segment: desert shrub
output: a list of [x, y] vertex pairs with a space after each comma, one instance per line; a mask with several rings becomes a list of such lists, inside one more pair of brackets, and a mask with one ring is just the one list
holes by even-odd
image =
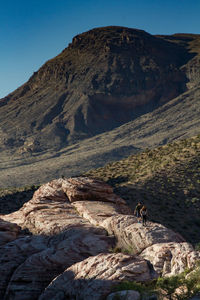
[[187, 300], [191, 297], [199, 293], [200, 291], [200, 260], [196, 265], [195, 269], [187, 269], [181, 274], [169, 277], [161, 277], [148, 283], [140, 283], [132, 281], [125, 281], [120, 283], [112, 289], [114, 291], [133, 290], [138, 291], [142, 295], [157, 295], [159, 300], [164, 298], [171, 300]]
[[112, 291], [116, 291], [131, 290], [137, 291], [141, 294], [147, 293], [150, 294], [156, 292], [151, 288], [151, 284], [147, 285], [145, 285], [145, 284], [132, 281], [125, 281], [120, 283], [112, 289], [114, 290]]

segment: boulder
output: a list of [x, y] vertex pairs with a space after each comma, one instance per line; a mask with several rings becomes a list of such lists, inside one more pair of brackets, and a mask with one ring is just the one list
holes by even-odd
[[[32, 199], [28, 202], [18, 211], [1, 217], [6, 221], [15, 222], [23, 228], [29, 229], [29, 231], [35, 234], [44, 234], [48, 235], [57, 234], [72, 226], [77, 226], [78, 224], [85, 225], [92, 223], [92, 224], [97, 225], [99, 219], [101, 219], [99, 214], [97, 222], [93, 222], [91, 217], [86, 217], [86, 215], [97, 215], [101, 209], [105, 215], [103, 219], [109, 216], [121, 212], [119, 213], [127, 212], [128, 208], [125, 204], [125, 201], [113, 193], [113, 189], [108, 185], [102, 181], [91, 179], [84, 177], [75, 177], [77, 178], [61, 179], [54, 180], [41, 186], [34, 194]], [[84, 205], [81, 200], [86, 200]], [[83, 204], [78, 204], [80, 200]], [[87, 211], [90, 206], [90, 212]], [[108, 208], [107, 214], [105, 213]], [[98, 201], [98, 207], [97, 204], [97, 199]], [[80, 216], [81, 214], [84, 218]]]
[[28, 257], [34, 254], [45, 250], [48, 246], [48, 238], [47, 238], [43, 236], [25, 236], [16, 239], [11, 242], [7, 243], [3, 246], [0, 247], [0, 275], [1, 273], [0, 280], [0, 299], [3, 299], [3, 295], [4, 295], [8, 284], [9, 284], [10, 279], [15, 270], [22, 264], [23, 264]]
[[124, 249], [128, 250], [132, 254], [138, 254], [142, 252], [146, 248], [154, 244], [170, 242], [183, 242], [184, 240], [180, 235], [176, 233], [162, 225], [157, 223], [149, 222], [147, 226], [143, 226], [143, 225], [137, 222], [137, 218], [131, 215], [125, 215], [119, 214], [106, 219], [105, 219], [102, 225], [108, 232], [110, 234], [115, 236], [117, 240], [117, 246]]
[[[53, 234], [62, 231], [67, 214], [75, 211], [70, 205], [67, 205], [67, 198], [65, 194], [62, 189], [62, 179], [58, 179], [50, 182], [41, 186], [34, 194], [32, 199], [23, 205], [23, 207], [17, 211], [7, 215], [1, 216], [4, 220], [17, 223], [23, 228], [28, 228], [31, 232], [36, 234], [40, 233], [45, 234]], [[61, 228], [59, 229], [59, 224]]]
[[105, 299], [108, 300], [113, 300], [117, 299], [130, 300], [140, 300], [140, 293], [136, 291], [132, 290], [124, 290], [126, 291], [121, 291], [112, 293]]
[[120, 204], [126, 204], [126, 202], [121, 198], [115, 194], [113, 192], [113, 188], [104, 182], [102, 181], [86, 177], [73, 177], [75, 178], [70, 178], [67, 180], [63, 181], [62, 188], [63, 186], [63, 190], [66, 194], [70, 202], [79, 201], [85, 201], [83, 200], [110, 202]]
[[193, 246], [186, 242], [179, 243], [175, 242], [171, 242], [169, 243], [165, 243], [155, 244], [145, 249], [139, 256], [151, 262], [155, 270], [159, 275], [166, 276], [170, 276], [178, 274], [182, 272], [187, 268], [192, 268], [195, 266], [195, 262], [200, 259], [200, 252], [194, 250]]
[[152, 275], [146, 261], [140, 258], [120, 253], [103, 254], [103, 253], [96, 256], [90, 257], [72, 266], [66, 270], [59, 276], [48, 286], [38, 300], [55, 299], [59, 300], [64, 299], [89, 300], [97, 300], [107, 296], [116, 285], [123, 281], [136, 281], [145, 282], [152, 279]]

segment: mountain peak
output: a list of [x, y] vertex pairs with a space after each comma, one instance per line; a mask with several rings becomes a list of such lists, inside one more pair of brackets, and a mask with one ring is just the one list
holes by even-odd
[[186, 47], [170, 41], [162, 37], [156, 37], [142, 30], [116, 26], [109, 26], [92, 29], [73, 38], [72, 43], [57, 56], [46, 63], [21, 87], [2, 100], [1, 105], [0, 118], [2, 129], [2, 149], [13, 149], [21, 152], [26, 151], [30, 152], [61, 148], [81, 140], [115, 128], [157, 108], [187, 90], [188, 77], [183, 67], [192, 56]]

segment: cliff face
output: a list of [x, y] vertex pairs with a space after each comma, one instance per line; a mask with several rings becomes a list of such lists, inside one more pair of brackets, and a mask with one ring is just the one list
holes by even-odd
[[[106, 27], [91, 30], [75, 37], [70, 45], [60, 54], [45, 64], [21, 87], [0, 101], [1, 143], [1, 149], [10, 149], [22, 153], [27, 152], [31, 153], [49, 149], [58, 149], [99, 133], [108, 131], [138, 117], [143, 114], [152, 110], [186, 91], [188, 80], [195, 77], [190, 74], [188, 77], [190, 67], [184, 68], [187, 63], [194, 64], [191, 60], [195, 55], [188, 48], [188, 40], [183, 43], [175, 42], [163, 37], [155, 37], [143, 31], [120, 27]], [[190, 40], [199, 38], [195, 36]], [[174, 38], [177, 42], [180, 38]]]

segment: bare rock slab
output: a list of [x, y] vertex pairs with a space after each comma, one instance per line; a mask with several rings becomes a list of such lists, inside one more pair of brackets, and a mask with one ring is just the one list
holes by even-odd
[[113, 188], [107, 184], [99, 180], [94, 179], [86, 177], [77, 177], [73, 178], [69, 178], [68, 180], [63, 181], [62, 188], [63, 186], [63, 190], [66, 194], [70, 202], [79, 201], [85, 201], [83, 200], [110, 202], [120, 204], [126, 204], [125, 200], [124, 200], [115, 194], [113, 192]]
[[183, 242], [184, 240], [180, 235], [176, 233], [162, 225], [157, 223], [148, 222], [148, 226], [144, 226], [138, 223], [136, 217], [129, 215], [120, 215], [120, 214], [106, 219], [102, 224], [102, 225], [108, 232], [116, 237], [118, 242], [118, 246], [127, 250], [132, 254], [137, 254], [146, 248], [154, 244], [168, 242]]
[[[21, 300], [37, 299], [45, 288], [50, 282], [67, 268], [76, 263], [85, 260], [87, 257], [94, 256], [100, 253], [108, 252], [112, 245], [112, 238], [108, 237], [101, 233], [101, 228], [96, 228], [92, 227], [83, 228], [77, 227], [67, 231], [57, 236], [54, 236], [48, 239], [46, 247], [37, 253], [31, 254], [29, 256], [25, 261], [18, 261], [20, 263], [10, 278], [8, 286], [5, 294], [6, 299], [23, 299]], [[13, 269], [13, 263], [10, 268]], [[2, 267], [5, 265], [5, 262]], [[7, 268], [8, 264], [6, 264]]]
[[96, 300], [101, 299], [109, 294], [112, 288], [120, 282], [124, 280], [131, 280], [143, 282], [153, 279], [150, 270], [146, 261], [140, 258], [120, 253], [113, 253], [111, 254], [101, 254], [91, 257], [72, 266], [54, 280], [46, 289], [39, 299], [40, 300], [59, 299]]
[[166, 276], [170, 276], [178, 274], [182, 272], [187, 268], [192, 268], [195, 266], [195, 262], [200, 259], [200, 252], [194, 250], [193, 246], [186, 242], [181, 243], [173, 242], [165, 243], [155, 244], [150, 247], [146, 248], [139, 256], [143, 258], [149, 260], [152, 264], [155, 270], [159, 275]]
[[[112, 215], [118, 212], [123, 213], [123, 209], [127, 211], [128, 207], [125, 205], [125, 201], [113, 193], [113, 188], [101, 181], [84, 177], [75, 177], [77, 178], [61, 179], [54, 180], [41, 186], [34, 194], [32, 199], [28, 202], [18, 211], [1, 217], [6, 221], [10, 222], [14, 222], [23, 228], [28, 228], [33, 234], [44, 234], [48, 235], [57, 234], [72, 226], [76, 226], [79, 224], [84, 225], [92, 223], [96, 226], [96, 222], [92, 222], [91, 214], [97, 215], [100, 210], [103, 209], [103, 204], [105, 204], [104, 213], [108, 209], [107, 214], [104, 218]], [[88, 210], [89, 206], [88, 201], [90, 202], [93, 209]], [[85, 206], [82, 201], [82, 206], [77, 202], [85, 200]]]
[[6, 244], [0, 248], [0, 275], [1, 273], [0, 280], [0, 299], [3, 299], [3, 297], [15, 270], [22, 264], [26, 261], [26, 259], [34, 254], [45, 250], [48, 246], [48, 239], [43, 236], [26, 236], [18, 238], [13, 241]]

